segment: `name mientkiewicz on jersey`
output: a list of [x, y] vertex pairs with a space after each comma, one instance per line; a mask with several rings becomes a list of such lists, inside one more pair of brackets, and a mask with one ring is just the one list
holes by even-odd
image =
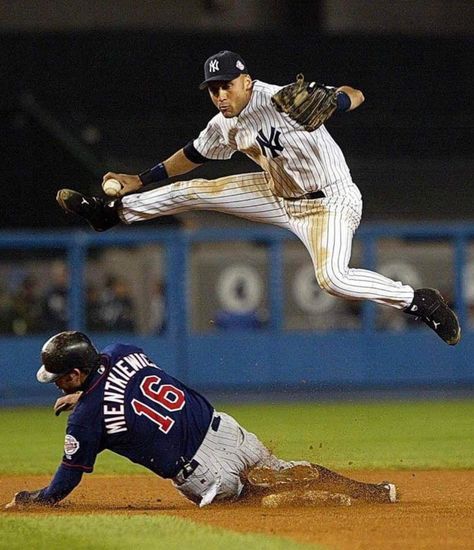
[[118, 361], [111, 370], [107, 377], [104, 388], [104, 400], [103, 411], [106, 430], [108, 434], [112, 434], [127, 431], [125, 415], [125, 391], [128, 383], [133, 376], [142, 369], [148, 367], [152, 367], [160, 370], [158, 366], [149, 360], [145, 354], [139, 353], [133, 353]]

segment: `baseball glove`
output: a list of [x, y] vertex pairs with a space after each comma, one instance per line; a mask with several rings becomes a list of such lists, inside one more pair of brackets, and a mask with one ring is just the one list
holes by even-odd
[[336, 109], [337, 104], [335, 88], [328, 88], [323, 85], [312, 82], [305, 82], [304, 75], [300, 73], [297, 76], [295, 82], [284, 87], [272, 96], [272, 101], [278, 111], [286, 113], [291, 118], [304, 127], [304, 129], [311, 132], [317, 129], [329, 119]]

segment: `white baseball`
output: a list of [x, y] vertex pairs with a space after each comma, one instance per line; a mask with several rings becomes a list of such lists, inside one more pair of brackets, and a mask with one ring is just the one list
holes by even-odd
[[107, 180], [106, 180], [104, 184], [103, 185], [103, 190], [105, 194], [112, 197], [116, 197], [119, 196], [120, 192], [121, 191], [123, 187], [121, 183], [117, 180], [112, 178]]

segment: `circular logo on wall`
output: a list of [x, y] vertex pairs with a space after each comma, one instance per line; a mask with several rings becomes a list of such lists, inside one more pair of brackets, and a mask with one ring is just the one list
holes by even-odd
[[221, 305], [225, 310], [236, 313], [243, 313], [255, 310], [262, 301], [263, 293], [263, 285], [262, 280], [256, 268], [243, 264], [235, 264], [223, 269], [219, 275], [216, 286], [216, 293]]

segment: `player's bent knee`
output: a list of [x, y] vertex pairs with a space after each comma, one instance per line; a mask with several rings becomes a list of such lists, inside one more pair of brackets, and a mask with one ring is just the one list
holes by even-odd
[[348, 295], [348, 293], [345, 289], [344, 282], [344, 276], [342, 273], [337, 277], [335, 273], [326, 271], [318, 271], [316, 274], [317, 282], [321, 289], [325, 291], [331, 295], [339, 297], [344, 297]]

